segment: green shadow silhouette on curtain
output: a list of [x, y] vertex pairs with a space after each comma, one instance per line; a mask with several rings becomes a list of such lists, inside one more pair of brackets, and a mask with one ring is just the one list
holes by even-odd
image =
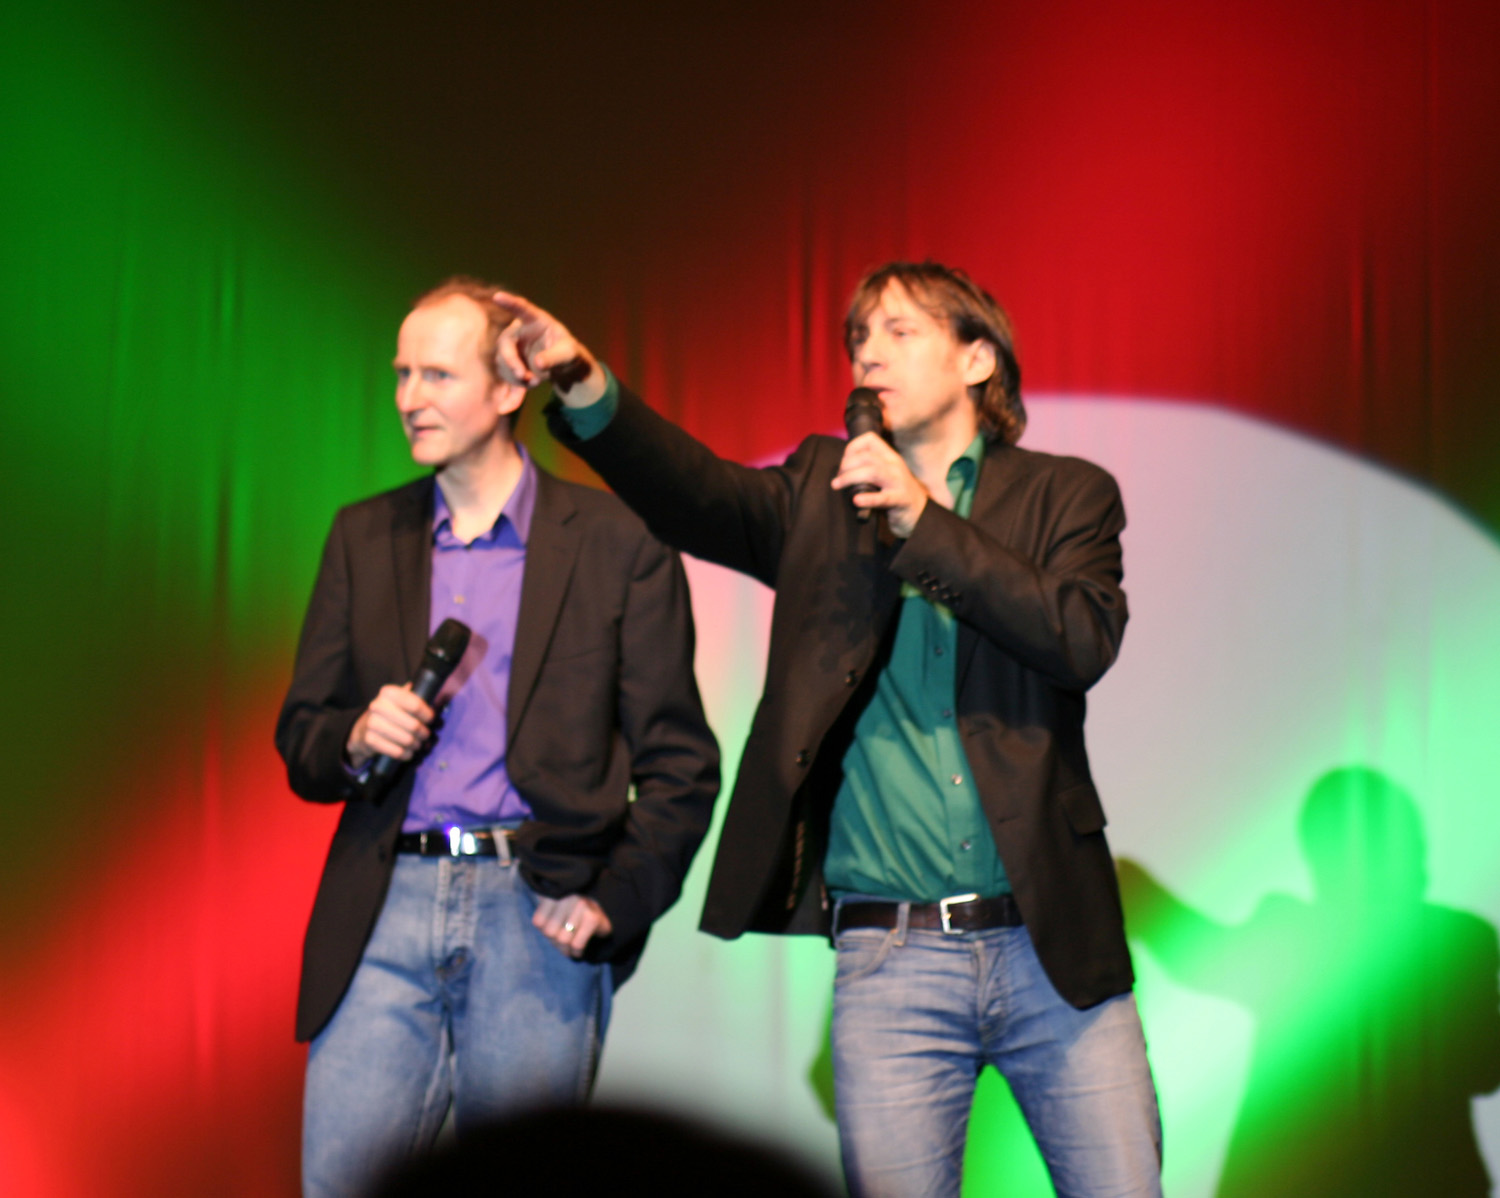
[[1313, 879], [1314, 900], [1268, 893], [1245, 923], [1227, 927], [1190, 908], [1132, 860], [1118, 862], [1129, 931], [1179, 984], [1245, 1005], [1256, 1019], [1249, 1077], [1217, 1191], [1219, 1198], [1262, 1198], [1266, 1195], [1375, 1198], [1432, 1194], [1455, 1198], [1490, 1194], [1490, 1182], [1474, 1133], [1471, 1100], [1500, 1086], [1500, 947], [1494, 927], [1474, 914], [1428, 903], [1424, 829], [1416, 804], [1406, 791], [1373, 768], [1353, 767], [1330, 771], [1314, 783], [1302, 805], [1298, 834]]

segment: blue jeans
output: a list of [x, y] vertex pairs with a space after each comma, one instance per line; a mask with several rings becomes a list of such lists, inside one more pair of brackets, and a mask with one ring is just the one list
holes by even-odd
[[571, 960], [530, 924], [536, 900], [513, 865], [490, 858], [451, 859], [398, 855], [387, 898], [353, 980], [334, 1015], [310, 1046], [305, 1086], [302, 1184], [308, 1198], [360, 1193], [391, 1163], [429, 1149], [452, 1102], [457, 1134], [524, 1106], [580, 1103], [589, 1095], [612, 996], [608, 968]]
[[1134, 997], [1128, 993], [1077, 1011], [1059, 996], [1043, 972], [1025, 928], [1002, 928], [954, 935], [904, 928], [892, 930], [856, 928], [839, 932], [832, 1035], [838, 1124], [846, 1175], [854, 1198], [920, 1198], [959, 1195], [968, 1119], [978, 1074], [987, 1062], [1004, 1074], [1042, 1154], [1059, 1198], [1160, 1196], [1161, 1135], [1156, 1096]]

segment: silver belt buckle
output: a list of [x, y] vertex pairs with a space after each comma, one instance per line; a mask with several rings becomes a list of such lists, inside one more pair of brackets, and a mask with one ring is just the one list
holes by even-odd
[[955, 931], [951, 926], [951, 916], [950, 905], [970, 902], [978, 900], [981, 896], [977, 893], [968, 893], [943, 898], [938, 901], [942, 933], [946, 935], [962, 934], [962, 929]]
[[477, 840], [473, 832], [456, 825], [445, 825], [437, 829], [425, 829], [420, 834], [423, 855], [430, 855], [434, 849], [439, 851], [437, 855], [444, 855], [455, 859], [478, 854]]
[[447, 834], [449, 855], [455, 858], [459, 857], [476, 855], [478, 851], [476, 838], [472, 832], [455, 825], [447, 825], [444, 830]]

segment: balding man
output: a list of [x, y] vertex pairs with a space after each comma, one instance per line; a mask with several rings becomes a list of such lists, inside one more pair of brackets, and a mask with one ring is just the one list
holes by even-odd
[[[634, 969], [651, 923], [671, 905], [707, 827], [718, 784], [718, 750], [705, 722], [692, 670], [694, 632], [681, 562], [611, 495], [556, 480], [536, 467], [513, 434], [524, 390], [496, 374], [495, 342], [510, 317], [489, 301], [494, 286], [456, 278], [420, 298], [399, 329], [395, 403], [422, 479], [341, 510], [327, 542], [275, 737], [294, 791], [306, 800], [344, 803], [305, 940], [297, 1036], [310, 1041], [304, 1116], [304, 1192], [319, 1196], [359, 1193], [387, 1163], [430, 1146], [451, 1104], [458, 1132], [526, 1105], [580, 1103], [591, 1087], [614, 990]], [[448, 617], [472, 628], [468, 650], [439, 697], [429, 705], [403, 684], [418, 668], [428, 636]], [[372, 764], [383, 756], [403, 764], [388, 792], [371, 783]]]

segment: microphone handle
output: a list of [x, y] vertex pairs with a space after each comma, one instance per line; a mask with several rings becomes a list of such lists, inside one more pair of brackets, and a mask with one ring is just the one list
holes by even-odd
[[[846, 428], [850, 441], [866, 432], [881, 433], [881, 424], [878, 417], [872, 419], [868, 413], [861, 410], [847, 420]], [[879, 491], [878, 487], [872, 483], [859, 483], [847, 488], [851, 503], [854, 496]], [[860, 523], [868, 523], [874, 509], [855, 507], [856, 520]]]
[[[411, 689], [413, 693], [430, 705], [437, 696], [446, 678], [446, 674], [433, 670], [425, 662], [412, 681]], [[402, 764], [400, 759], [382, 754], [377, 757], [368, 776], [367, 788], [370, 793], [376, 793], [393, 777]]]
[[[882, 433], [883, 416], [876, 393], [858, 387], [852, 393], [845, 412], [845, 424], [847, 435], [850, 441], [867, 432]], [[878, 491], [879, 487], [870, 483], [859, 483], [847, 489], [851, 502], [854, 496]], [[869, 521], [873, 509], [855, 507], [856, 518], [861, 524]]]
[[452, 663], [443, 663], [448, 667], [441, 671], [435, 670], [424, 661], [412, 682], [411, 688], [413, 693], [430, 705], [436, 698], [453, 667]]

